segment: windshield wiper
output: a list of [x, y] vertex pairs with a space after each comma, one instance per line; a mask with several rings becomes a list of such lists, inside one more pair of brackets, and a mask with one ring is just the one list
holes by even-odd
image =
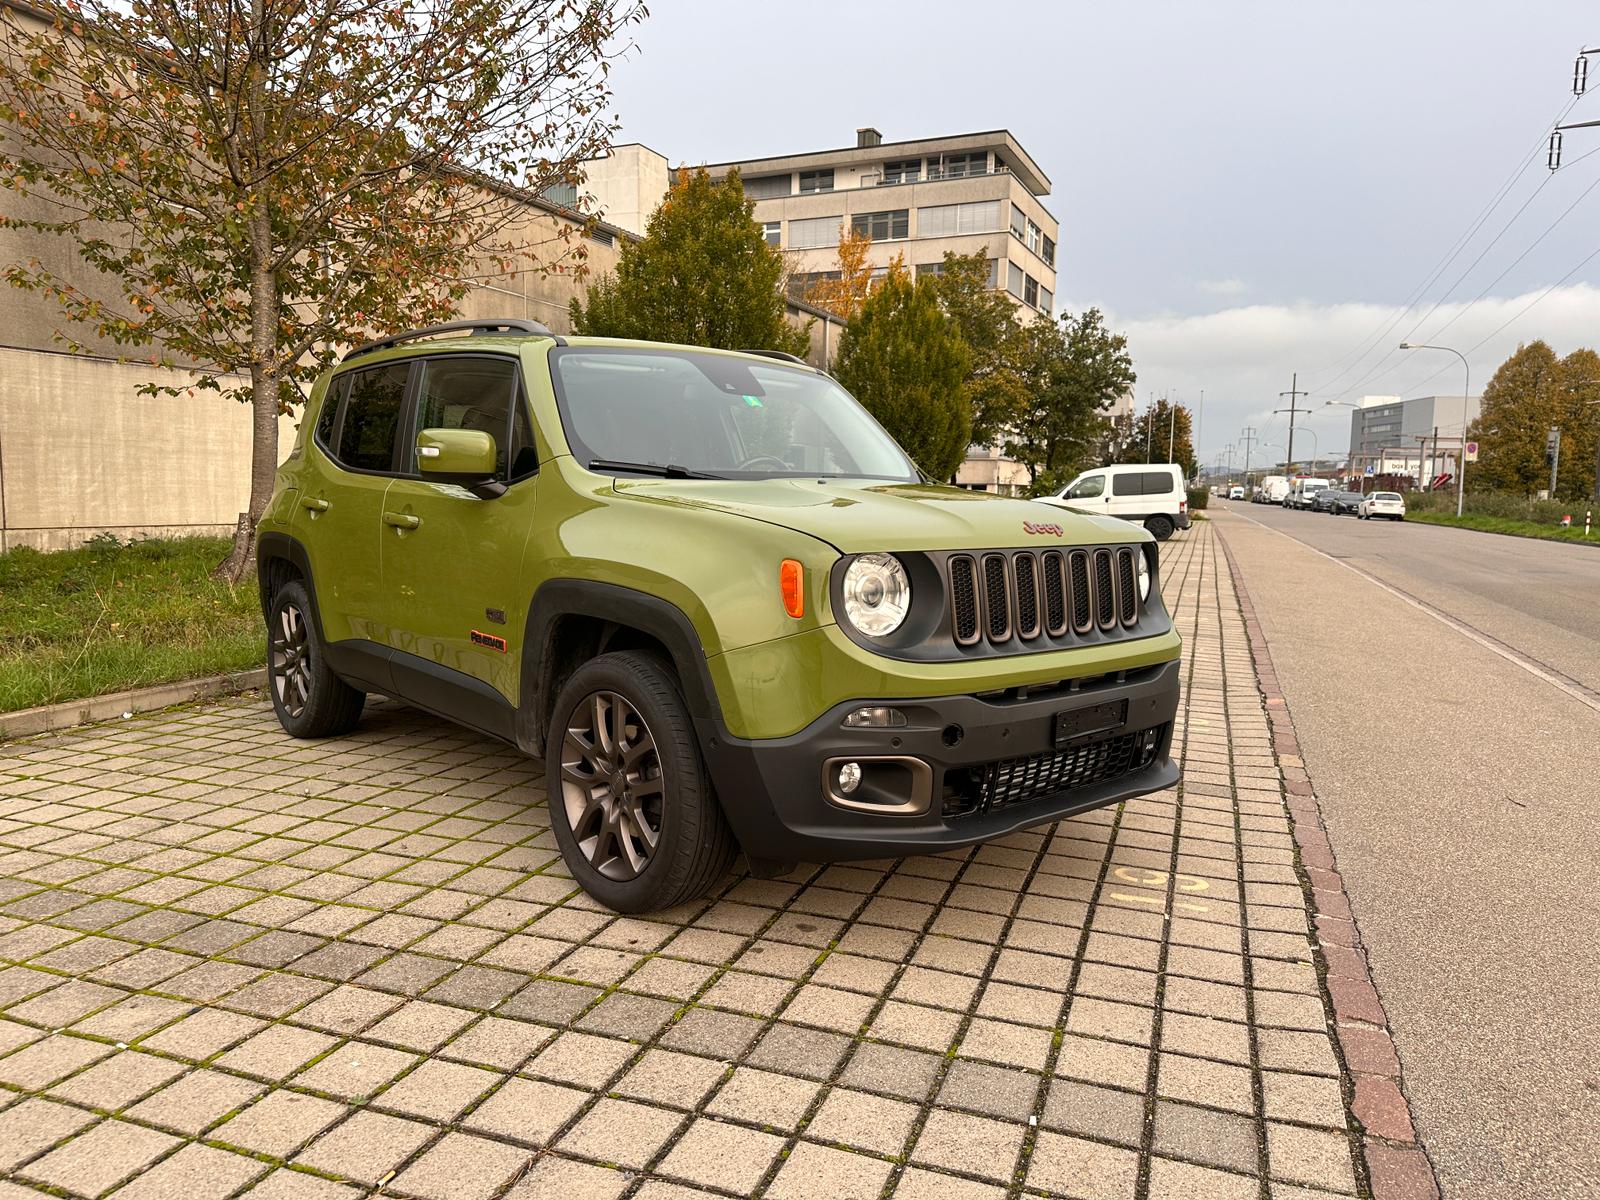
[[692, 470], [677, 464], [665, 464], [643, 463], [605, 459], [591, 459], [587, 465], [590, 470], [624, 471], [673, 479], [722, 479], [726, 477], [711, 473]]

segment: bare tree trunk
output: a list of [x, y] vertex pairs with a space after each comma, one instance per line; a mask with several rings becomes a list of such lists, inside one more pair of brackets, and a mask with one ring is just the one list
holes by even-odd
[[[247, 511], [238, 515], [233, 545], [227, 557], [212, 574], [235, 584], [255, 567], [256, 527], [272, 494], [278, 460], [278, 431], [280, 368], [278, 348], [280, 303], [274, 260], [271, 187], [269, 182], [258, 179], [246, 224], [251, 253], [250, 298], [252, 337], [250, 366], [252, 387], [251, 479]], [[250, 83], [245, 96], [248, 118], [243, 131], [244, 142], [231, 148], [243, 152], [244, 165], [252, 169], [260, 160], [258, 140], [264, 136], [267, 115], [264, 58], [270, 39], [266, 0], [250, 0], [252, 23]]]
[[237, 583], [255, 567], [256, 526], [272, 494], [278, 462], [278, 440], [280, 369], [277, 344], [280, 300], [275, 276], [270, 267], [271, 239], [270, 216], [262, 209], [248, 221], [255, 256], [251, 281], [252, 337], [252, 399], [251, 480], [247, 512], [239, 513], [232, 550], [214, 572], [215, 576]]

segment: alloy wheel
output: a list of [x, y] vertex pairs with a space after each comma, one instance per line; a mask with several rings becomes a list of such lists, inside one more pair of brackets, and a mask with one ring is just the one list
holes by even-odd
[[577, 705], [568, 720], [561, 756], [561, 791], [568, 823], [579, 850], [600, 875], [622, 883], [636, 878], [645, 870], [660, 841], [664, 795], [661, 761], [654, 738], [639, 711], [617, 692], [603, 691], [589, 695]]
[[303, 713], [310, 697], [311, 673], [307, 624], [303, 613], [297, 605], [286, 604], [278, 611], [278, 620], [270, 639], [270, 663], [272, 683], [278, 700], [284, 711], [290, 718], [297, 718]]

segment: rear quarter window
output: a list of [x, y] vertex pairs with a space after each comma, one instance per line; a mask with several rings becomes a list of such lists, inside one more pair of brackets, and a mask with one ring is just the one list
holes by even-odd
[[396, 443], [411, 364], [407, 361], [349, 373], [335, 456], [342, 464], [358, 470], [385, 472], [396, 470]]

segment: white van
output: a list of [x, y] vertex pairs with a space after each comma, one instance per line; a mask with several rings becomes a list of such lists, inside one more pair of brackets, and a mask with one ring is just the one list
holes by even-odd
[[1055, 495], [1041, 498], [1085, 513], [1115, 516], [1142, 524], [1159, 540], [1166, 540], [1176, 530], [1190, 528], [1182, 469], [1178, 464], [1125, 464], [1107, 466], [1085, 471]]
[[1290, 490], [1290, 483], [1288, 478], [1284, 476], [1267, 476], [1261, 482], [1257, 495], [1259, 502], [1270, 504], [1281, 504]]
[[1329, 480], [1315, 478], [1297, 478], [1293, 482], [1282, 503], [1286, 507], [1298, 509], [1309, 509], [1317, 492], [1328, 489], [1331, 485]]

